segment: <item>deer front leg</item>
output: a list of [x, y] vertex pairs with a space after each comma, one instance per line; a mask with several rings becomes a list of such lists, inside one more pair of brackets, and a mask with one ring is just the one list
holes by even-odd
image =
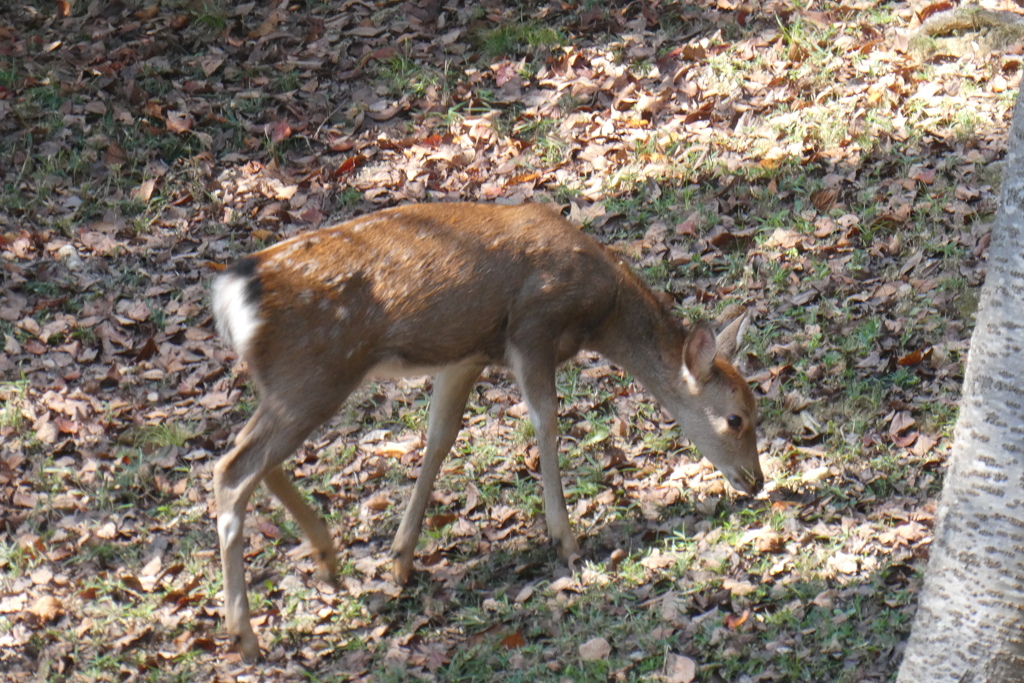
[[579, 545], [571, 529], [566, 507], [558, 463], [558, 424], [557, 419], [558, 401], [555, 383], [555, 363], [543, 356], [530, 358], [526, 353], [512, 353], [512, 363], [514, 372], [519, 380], [535, 431], [541, 470], [546, 524], [550, 538], [557, 545], [559, 556], [566, 560], [579, 553]]
[[435, 376], [431, 404], [429, 412], [427, 437], [421, 469], [392, 547], [394, 557], [393, 572], [396, 583], [405, 584], [411, 575], [414, 554], [423, 520], [435, 479], [459, 432], [468, 396], [482, 368], [474, 366], [453, 366], [442, 371]]
[[337, 564], [335, 550], [328, 527], [318, 513], [306, 503], [299, 492], [279, 466], [273, 466], [264, 474], [264, 482], [269, 490], [277, 497], [297, 522], [309, 540], [315, 556], [318, 577], [336, 587], [336, 574]]

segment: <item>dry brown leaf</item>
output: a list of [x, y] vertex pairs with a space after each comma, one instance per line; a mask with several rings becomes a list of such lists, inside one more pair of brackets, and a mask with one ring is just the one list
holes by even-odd
[[259, 517], [255, 520], [257, 527], [264, 536], [271, 539], [279, 539], [282, 535], [279, 527], [263, 517]]
[[605, 638], [601, 637], [595, 637], [580, 645], [579, 650], [580, 658], [584, 661], [596, 661], [605, 659], [611, 654], [611, 646]]
[[734, 614], [730, 614], [726, 615], [723, 621], [727, 629], [734, 630], [739, 629], [747, 620], [750, 615], [750, 610], [744, 610], [742, 614], [738, 615]]
[[518, 630], [506, 636], [500, 641], [500, 645], [504, 648], [509, 650], [513, 650], [525, 647], [526, 641], [522, 634]]
[[608, 571], [612, 572], [616, 571], [618, 567], [625, 558], [626, 560], [627, 552], [620, 548], [616, 548], [610, 555], [607, 567]]
[[47, 567], [43, 566], [33, 570], [30, 574], [30, 578], [34, 585], [44, 585], [49, 583], [53, 578], [53, 574]]
[[838, 200], [839, 192], [839, 187], [826, 187], [811, 194], [810, 200], [820, 213], [827, 213], [832, 210]]
[[890, 435], [897, 435], [912, 427], [916, 422], [909, 411], [901, 411], [894, 414], [891, 420], [889, 430]]
[[293, 131], [290, 125], [285, 121], [278, 121], [269, 125], [269, 137], [272, 142], [279, 143], [291, 136]]
[[60, 600], [53, 596], [49, 595], [44, 595], [37, 600], [27, 611], [35, 616], [41, 623], [47, 623], [55, 620], [62, 616], [65, 612], [64, 608]]
[[748, 595], [756, 591], [757, 587], [752, 583], [744, 581], [737, 581], [728, 577], [723, 580], [722, 585], [723, 589], [728, 590], [732, 595], [739, 596], [743, 596]]
[[776, 553], [782, 551], [785, 545], [785, 541], [782, 535], [774, 531], [768, 531], [755, 538], [754, 545], [758, 552], [765, 553]]
[[480, 493], [476, 485], [471, 482], [469, 482], [466, 489], [466, 498], [461, 512], [465, 515], [471, 512], [479, 505], [480, 499]]
[[205, 54], [199, 60], [201, 68], [205, 76], [208, 77], [212, 76], [226, 60], [226, 55], [222, 53]]
[[911, 178], [929, 186], [934, 183], [936, 178], [936, 170], [932, 168], [922, 168], [911, 174]]
[[424, 521], [424, 527], [429, 530], [434, 531], [441, 529], [455, 521], [459, 517], [455, 514], [451, 513], [444, 513], [435, 515], [427, 517]]
[[570, 577], [562, 577], [552, 582], [549, 586], [550, 591], [556, 593], [566, 590], [578, 591], [580, 587], [574, 578]]
[[173, 110], [167, 110], [165, 117], [165, 124], [168, 130], [173, 133], [180, 134], [191, 130], [194, 124], [194, 120], [190, 114], [186, 112], [180, 112]]
[[663, 680], [667, 683], [692, 683], [696, 678], [697, 669], [696, 664], [691, 658], [673, 653], [667, 653], [663, 670]]
[[254, 39], [264, 38], [274, 32], [285, 17], [282, 12], [275, 10], [254, 30], [249, 33], [249, 38]]
[[95, 530], [94, 534], [99, 538], [106, 540], [110, 540], [116, 537], [117, 533], [117, 529], [113, 521], [108, 521]]
[[19, 490], [14, 493], [12, 498], [12, 502], [15, 506], [32, 509], [38, 505], [39, 497], [38, 493]]
[[132, 197], [137, 200], [143, 202], [149, 202], [152, 197], [155, 187], [155, 179], [150, 179], [142, 182], [139, 187], [135, 188], [132, 192]]
[[640, 561], [641, 565], [655, 570], [662, 569], [673, 566], [679, 561], [676, 556], [669, 554], [663, 554], [659, 549], [655, 548], [650, 555]]
[[141, 574], [144, 576], [155, 576], [159, 573], [162, 566], [162, 559], [160, 555], [155, 555], [150, 561], [146, 563], [142, 569]]
[[381, 491], [376, 493], [366, 500], [363, 504], [367, 509], [374, 511], [382, 511], [388, 509], [392, 504], [387, 492], [385, 491]]
[[416, 451], [424, 445], [421, 437], [417, 435], [403, 441], [393, 442], [383, 442], [377, 445], [373, 450], [375, 454], [387, 457], [396, 458], [400, 458]]
[[88, 633], [95, 625], [95, 621], [90, 617], [85, 617], [77, 627], [76, 626], [75, 633], [76, 637], [80, 639]]
[[814, 241], [809, 235], [782, 228], [777, 228], [765, 243], [766, 247], [772, 248], [772, 247], [786, 250], [799, 247], [805, 248]]
[[922, 457], [932, 451], [932, 449], [938, 444], [939, 439], [926, 434], [919, 434], [918, 437], [910, 450], [915, 456]]
[[854, 555], [840, 552], [828, 559], [827, 563], [829, 567], [842, 574], [854, 574], [858, 572], [859, 568], [858, 558]]

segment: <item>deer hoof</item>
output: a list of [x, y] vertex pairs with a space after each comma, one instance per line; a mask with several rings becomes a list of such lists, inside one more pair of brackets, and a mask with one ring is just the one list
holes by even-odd
[[397, 584], [403, 586], [407, 584], [412, 572], [412, 563], [411, 558], [407, 560], [402, 557], [396, 557], [392, 564], [392, 572], [394, 580]]
[[241, 656], [244, 662], [251, 664], [257, 663], [261, 658], [261, 654], [257, 638], [253, 632], [249, 631], [248, 633], [239, 634], [234, 637], [235, 644], [235, 648]]
[[579, 544], [574, 536], [570, 535], [557, 542], [558, 554], [561, 559], [568, 561], [575, 558], [578, 558], [580, 552], [580, 548]]
[[329, 585], [336, 590], [340, 587], [337, 577], [337, 567], [336, 560], [332, 552], [330, 555], [317, 554], [316, 559], [316, 568], [315, 575], [317, 579]]

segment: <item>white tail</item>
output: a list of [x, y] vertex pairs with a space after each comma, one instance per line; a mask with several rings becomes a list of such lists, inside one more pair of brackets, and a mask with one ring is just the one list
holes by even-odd
[[218, 329], [247, 363], [262, 398], [258, 409], [236, 438], [234, 448], [215, 464], [214, 481], [224, 577], [226, 625], [247, 661], [259, 657], [258, 641], [250, 626], [243, 563], [243, 521], [249, 496], [261, 480], [294, 516], [314, 547], [322, 575], [330, 579], [336, 567], [330, 532], [318, 514], [305, 503], [279, 466], [317, 427], [330, 418], [356, 387], [369, 377], [435, 374], [422, 469], [393, 544], [395, 580], [406, 582], [434, 479], [456, 438], [470, 390], [486, 364], [507, 364], [518, 380], [535, 429], [540, 458], [547, 529], [565, 559], [579, 551], [566, 511], [558, 465], [556, 366], [583, 348], [596, 350], [634, 374], [674, 416], [694, 444], [740, 492], [756, 493], [764, 483], [755, 438], [756, 408], [749, 386], [730, 363], [747, 321], [742, 315], [716, 338], [704, 324], [685, 329], [627, 267], [549, 208], [535, 204], [512, 207], [464, 204], [432, 204], [391, 209], [287, 240], [243, 259], [220, 275], [213, 284], [213, 307]]

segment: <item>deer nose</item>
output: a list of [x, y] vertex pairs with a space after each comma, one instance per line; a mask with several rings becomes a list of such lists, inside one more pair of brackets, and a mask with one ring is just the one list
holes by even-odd
[[753, 472], [745, 471], [741, 475], [744, 483], [747, 485], [745, 492], [750, 495], [755, 495], [761, 491], [764, 485], [764, 477], [762, 471]]

